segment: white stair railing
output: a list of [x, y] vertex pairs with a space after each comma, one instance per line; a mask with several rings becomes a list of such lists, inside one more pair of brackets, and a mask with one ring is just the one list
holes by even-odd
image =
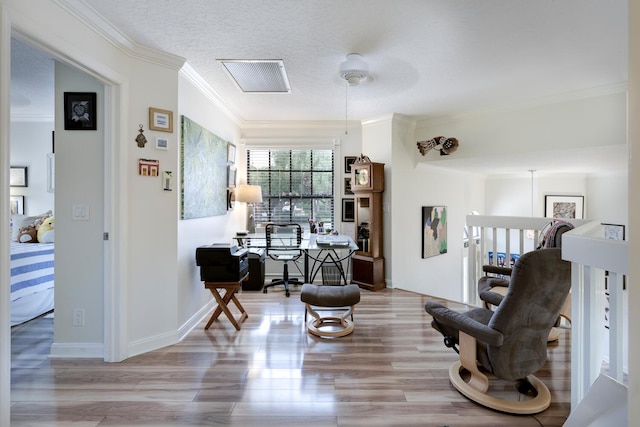
[[[489, 264], [489, 252], [494, 253], [494, 261], [498, 252], [504, 252], [508, 263], [511, 253], [520, 255], [535, 248], [539, 239], [539, 231], [553, 219], [548, 218], [532, 217], [467, 215], [466, 219], [470, 237], [469, 242], [467, 262], [467, 282], [465, 286], [463, 301], [469, 305], [480, 305], [477, 290], [477, 282], [483, 274], [482, 266]], [[588, 220], [573, 219], [567, 220], [577, 227], [591, 221]]]
[[604, 225], [597, 222], [592, 222], [565, 233], [562, 246], [562, 258], [572, 263], [572, 349], [571, 358], [572, 376], [571, 393], [572, 411], [582, 401], [601, 372], [603, 359], [601, 348], [605, 331], [604, 326], [604, 313], [598, 303], [603, 291], [603, 281], [597, 279], [604, 276], [603, 272], [608, 270], [609, 306], [609, 375], [623, 384], [623, 362], [625, 354], [623, 330], [624, 319], [623, 300], [623, 277], [628, 274], [628, 245], [627, 241], [604, 239]]

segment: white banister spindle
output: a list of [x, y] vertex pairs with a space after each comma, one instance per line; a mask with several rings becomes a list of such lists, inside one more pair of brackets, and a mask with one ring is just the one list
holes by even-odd
[[623, 381], [623, 357], [624, 353], [622, 347], [618, 344], [624, 341], [623, 317], [624, 313], [623, 308], [623, 284], [624, 276], [610, 271], [608, 279], [609, 297], [609, 311], [608, 315], [609, 325], [609, 350], [610, 376], [622, 383]]

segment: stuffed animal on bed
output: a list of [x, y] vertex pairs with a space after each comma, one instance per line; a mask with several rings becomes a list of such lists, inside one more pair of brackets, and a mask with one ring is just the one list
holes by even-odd
[[37, 236], [38, 231], [36, 227], [32, 225], [28, 225], [21, 228], [18, 232], [17, 241], [20, 243], [38, 243]]
[[55, 232], [54, 228], [55, 220], [53, 215], [44, 219], [40, 224], [37, 229], [38, 229], [37, 234], [37, 238], [38, 242], [43, 243], [54, 243], [54, 238]]

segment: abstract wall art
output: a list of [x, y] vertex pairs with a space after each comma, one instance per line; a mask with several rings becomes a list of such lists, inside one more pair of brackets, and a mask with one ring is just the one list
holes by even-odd
[[422, 208], [422, 258], [426, 258], [447, 253], [447, 206], [427, 206]]
[[227, 213], [227, 142], [221, 138], [185, 116], [181, 116], [181, 219], [187, 219], [223, 215]]

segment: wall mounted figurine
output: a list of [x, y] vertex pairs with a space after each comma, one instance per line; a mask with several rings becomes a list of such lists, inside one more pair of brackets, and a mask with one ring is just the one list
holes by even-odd
[[138, 131], [139, 133], [135, 139], [137, 143], [138, 147], [143, 148], [147, 142], [147, 140], [143, 133], [144, 132], [143, 125], [141, 124], [139, 125], [139, 129]]
[[423, 157], [432, 149], [440, 150], [440, 155], [448, 155], [456, 151], [459, 145], [459, 141], [455, 138], [440, 136], [438, 136], [426, 141], [421, 141], [417, 142], [417, 146]]

